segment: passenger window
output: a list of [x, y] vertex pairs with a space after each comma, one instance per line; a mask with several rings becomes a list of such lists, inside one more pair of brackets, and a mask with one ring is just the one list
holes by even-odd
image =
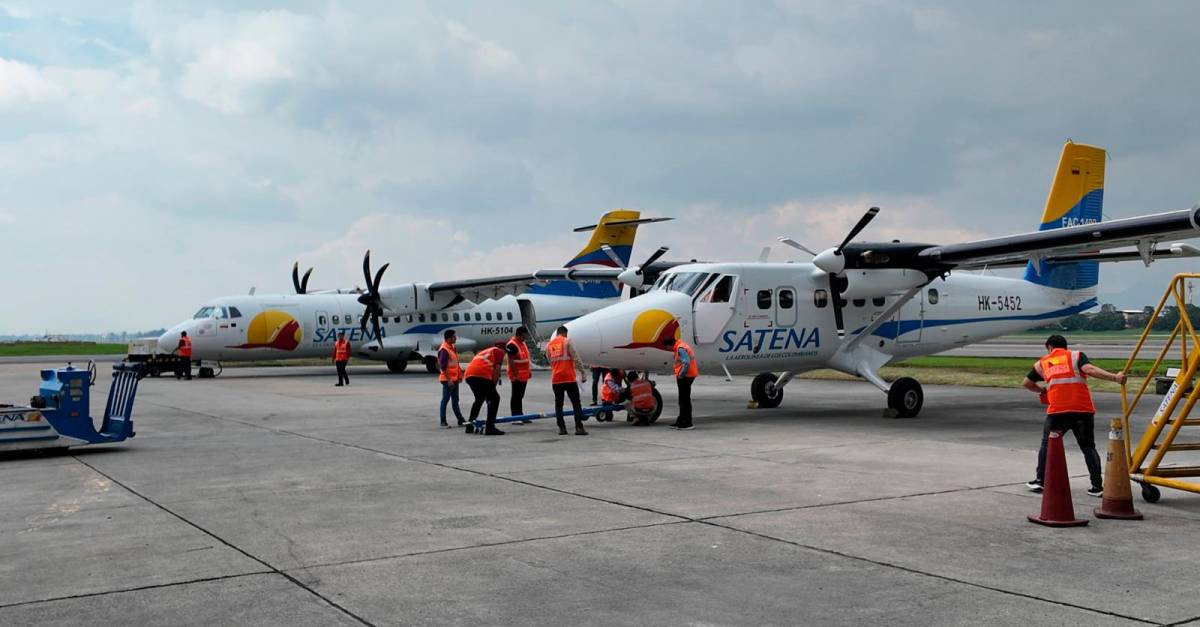
[[482, 321], [482, 316], [479, 312], [475, 312], [474, 317], [476, 322], [477, 321]]
[[413, 314], [406, 314], [404, 317], [406, 323], [412, 323], [413, 321]]
[[506, 314], [507, 320], [511, 321], [515, 318], [513, 318], [513, 314], [510, 310], [510, 312], [506, 312]]
[[847, 299], [842, 298], [838, 298], [837, 300], [838, 304], [839, 307], [843, 308], [847, 307], [848, 303]]
[[453, 313], [452, 316], [453, 321], [457, 322], [460, 321], [460, 314], [458, 313]]
[[235, 307], [230, 307], [230, 318], [238, 318], [243, 317], [239, 309]]
[[932, 305], [936, 305], [939, 300], [939, 294], [937, 288], [931, 288], [928, 290], [927, 297], [928, 303]]
[[318, 317], [318, 324], [322, 326], [326, 325], [326, 317], [323, 315], [319, 316]]
[[449, 316], [446, 312], [441, 314], [442, 322], [448, 322], [449, 320]]
[[768, 290], [759, 290], [757, 293], [757, 305], [759, 309], [770, 309], [772, 302], [772, 290], [766, 289]]
[[886, 297], [874, 297], [872, 300], [872, 304], [877, 307], [881, 307], [885, 305], [886, 301]]
[[788, 289], [781, 289], [778, 293], [779, 307], [782, 309], [792, 309], [794, 305], [794, 294], [792, 290]]
[[491, 312], [487, 312], [485, 315], [485, 319], [488, 321], [492, 321], [492, 319], [493, 317]]
[[425, 314], [421, 313], [417, 314], [417, 318], [418, 322], [424, 323], [425, 321]]
[[853, 299], [852, 302], [855, 307], [861, 307], [865, 306], [866, 302], [866, 300], [862, 298], [858, 298], [860, 299]]
[[816, 308], [825, 308], [828, 304], [829, 297], [827, 291], [823, 289], [814, 290], [814, 304]]
[[335, 324], [339, 324], [339, 316], [335, 315], [334, 314], [331, 318], [332, 324], [337, 325]]

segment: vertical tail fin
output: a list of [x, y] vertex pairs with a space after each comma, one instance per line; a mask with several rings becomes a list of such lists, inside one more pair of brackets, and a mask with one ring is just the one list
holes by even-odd
[[[1039, 229], [1041, 231], [1097, 222], [1101, 222], [1103, 198], [1106, 151], [1101, 148], [1075, 143], [1068, 140], [1063, 149], [1046, 204]], [[1025, 280], [1048, 287], [1067, 290], [1095, 290], [1098, 283], [1099, 262], [1056, 263], [1044, 262], [1039, 269], [1031, 262], [1026, 269]]]
[[[608, 245], [625, 267], [629, 265], [633, 246], [636, 235], [640, 213], [632, 210], [614, 210], [604, 214], [594, 229], [587, 245], [564, 265], [569, 268], [589, 265], [609, 267], [618, 267], [601, 246]], [[613, 283], [579, 283], [571, 281], [552, 281], [542, 286], [534, 286], [528, 289], [526, 293], [594, 298], [618, 298], [621, 293], [621, 285]]]

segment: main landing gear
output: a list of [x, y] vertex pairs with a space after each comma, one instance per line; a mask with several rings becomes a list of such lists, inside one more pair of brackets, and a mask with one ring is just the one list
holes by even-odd
[[[873, 372], [861, 372], [858, 374], [886, 393], [888, 408], [894, 412], [896, 417], [909, 418], [917, 416], [922, 408], [924, 398], [922, 386], [917, 380], [909, 377], [902, 377], [889, 384]], [[751, 383], [751, 397], [759, 408], [776, 408], [781, 404], [783, 397], [783, 388], [792, 378], [794, 373], [786, 372], [779, 375], [772, 373], [763, 373], [756, 376]]]

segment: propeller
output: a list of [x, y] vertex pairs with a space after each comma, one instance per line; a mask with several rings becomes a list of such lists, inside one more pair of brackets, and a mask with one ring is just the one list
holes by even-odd
[[802, 251], [816, 258], [817, 254], [801, 244], [797, 241], [789, 237], [779, 237], [778, 241], [783, 244]]
[[842, 251], [875, 217], [881, 210], [877, 207], [871, 207], [861, 218], [837, 247], [823, 251], [815, 256], [813, 262], [815, 266], [829, 273], [841, 273], [845, 268], [845, 258]]
[[363, 273], [367, 288], [357, 299], [366, 308], [360, 322], [360, 328], [365, 334], [368, 319], [370, 319], [375, 336], [380, 348], [383, 347], [379, 318], [384, 314], [384, 308], [379, 291], [381, 279], [390, 264], [386, 263], [381, 266], [374, 275], [373, 281], [370, 269], [370, 250], [364, 254], [363, 265]]
[[307, 286], [309, 278], [314, 268], [310, 268], [304, 273], [303, 278], [300, 278], [298, 261], [293, 264], [292, 276], [293, 284], [296, 294], [300, 294], [302, 295], [307, 293]]
[[[640, 289], [644, 286], [644, 271], [653, 263], [669, 251], [668, 247], [662, 246], [653, 253], [641, 264], [636, 268], [626, 268], [621, 264], [617, 264], [624, 269], [618, 276], [618, 280], [624, 284], [635, 290]], [[615, 257], [610, 248], [607, 252]]]

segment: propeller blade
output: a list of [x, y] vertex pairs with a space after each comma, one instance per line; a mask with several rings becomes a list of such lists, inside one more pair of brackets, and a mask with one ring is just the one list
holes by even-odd
[[804, 252], [815, 257], [817, 254], [795, 240], [789, 237], [779, 237], [778, 240], [781, 243]]
[[613, 261], [615, 265], [623, 270], [626, 269], [626, 264], [620, 259], [612, 248], [609, 245], [605, 244], [601, 246], [601, 250]]
[[662, 246], [655, 251], [650, 257], [639, 266], [638, 271], [640, 273], [647, 267], [656, 261], [670, 250], [667, 246]]
[[313, 268], [309, 268], [304, 274], [301, 280], [300, 285], [300, 294], [307, 294], [307, 284], [309, 280], [310, 276], [313, 271]]
[[766, 246], [761, 249], [760, 254], [758, 258], [758, 263], [766, 263], [769, 259], [771, 248], [772, 247]]
[[828, 274], [829, 278], [830, 292], [834, 314], [836, 331], [839, 339], [845, 338], [845, 333], [843, 313], [841, 303], [842, 299], [839, 281], [835, 274]]
[[298, 262], [294, 262], [292, 273], [292, 277], [294, 289], [295, 293], [300, 294], [304, 293], [300, 284], [299, 277], [298, 266]]
[[380, 267], [375, 276], [374, 281], [371, 285], [371, 291], [378, 300], [381, 279], [387, 268], [389, 267], [390, 263], [386, 263]]
[[849, 233], [839, 246], [835, 249], [835, 253], [840, 255], [843, 248], [848, 244], [873, 220], [880, 210], [878, 207], [871, 207], [860, 219], [856, 225]]
[[379, 347], [381, 349], [383, 348], [383, 344], [381, 331], [379, 317], [378, 312], [371, 316], [373, 330]]
[[372, 305], [368, 305], [360, 318], [360, 328], [361, 332], [365, 334], [367, 326], [367, 320], [372, 310]]
[[372, 284], [371, 280], [370, 265], [370, 250], [368, 249], [364, 255], [363, 264], [363, 272], [366, 286], [369, 291]]

